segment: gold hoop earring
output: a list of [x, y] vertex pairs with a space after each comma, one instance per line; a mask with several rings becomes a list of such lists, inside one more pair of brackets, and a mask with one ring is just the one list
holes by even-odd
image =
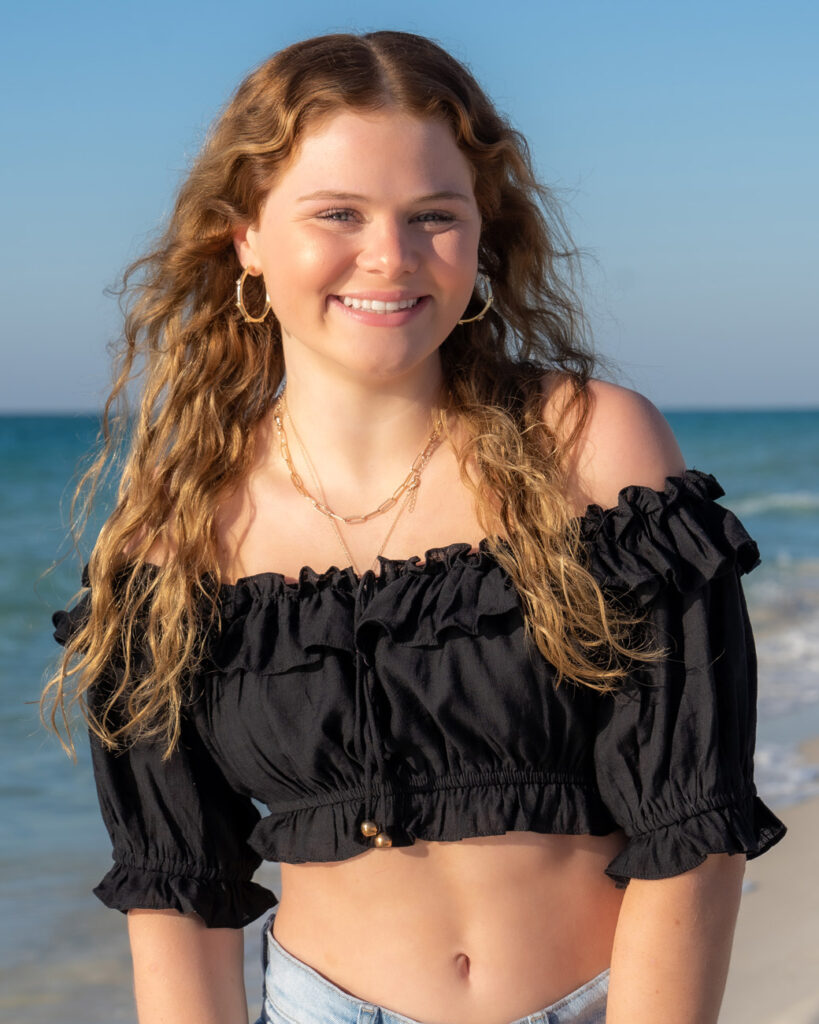
[[479, 273], [476, 282], [475, 290], [477, 291], [478, 281], [483, 281], [486, 295], [485, 303], [480, 312], [476, 315], [471, 317], [458, 320], [457, 323], [461, 325], [482, 320], [492, 305], [494, 300], [494, 296], [489, 278], [484, 273]]
[[236, 282], [236, 305], [246, 323], [261, 323], [266, 317], [271, 308], [270, 296], [265, 292], [265, 306], [260, 316], [254, 317], [248, 312], [245, 306], [243, 298], [243, 287], [246, 279], [252, 269], [248, 267], [243, 272]]

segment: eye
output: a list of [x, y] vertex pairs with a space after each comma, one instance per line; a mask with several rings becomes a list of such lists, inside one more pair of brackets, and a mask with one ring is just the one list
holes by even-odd
[[330, 209], [317, 215], [319, 219], [332, 222], [345, 223], [353, 220], [355, 216], [354, 211], [347, 209]]
[[415, 219], [422, 223], [436, 224], [437, 223], [450, 223], [456, 219], [452, 214], [440, 211], [429, 211], [418, 215]]

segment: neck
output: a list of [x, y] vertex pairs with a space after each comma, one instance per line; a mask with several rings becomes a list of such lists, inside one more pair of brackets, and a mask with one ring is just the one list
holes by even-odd
[[[300, 374], [297, 368], [287, 368], [286, 401], [289, 415], [314, 466], [331, 507], [360, 510], [372, 504], [374, 508], [405, 478], [413, 461], [429, 440], [443, 394], [440, 363], [437, 357], [423, 371], [392, 379], [386, 384], [325, 377], [320, 374]], [[310, 479], [295, 438], [290, 436], [289, 445], [294, 462], [306, 481]]]

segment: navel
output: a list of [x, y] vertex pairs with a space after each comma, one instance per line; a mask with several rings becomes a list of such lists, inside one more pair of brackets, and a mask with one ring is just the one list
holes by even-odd
[[470, 972], [470, 957], [464, 953], [460, 953], [456, 955], [455, 960], [456, 971], [459, 977], [466, 979], [468, 979]]

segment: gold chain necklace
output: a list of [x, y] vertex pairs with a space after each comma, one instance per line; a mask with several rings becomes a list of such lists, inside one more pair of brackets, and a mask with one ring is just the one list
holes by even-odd
[[[339, 522], [351, 523], [364, 522], [389, 508], [382, 507], [388, 503], [382, 503], [378, 510], [365, 516], [345, 518], [331, 511], [326, 503], [326, 497], [313, 463], [304, 445], [281, 394], [281, 415], [277, 407], [274, 414], [283, 457], [297, 490], [310, 501], [313, 506], [327, 517], [338, 541], [356, 575], [361, 575], [352, 554], [341, 533]], [[406, 498], [399, 508], [371, 564], [371, 568], [375, 568], [404, 510], [408, 508], [410, 513], [414, 511], [421, 474], [440, 440], [440, 416], [423, 452], [417, 457], [408, 476], [400, 487], [393, 493], [391, 508], [400, 501], [402, 493], [406, 492]], [[322, 500], [320, 503], [302, 487], [297, 486], [296, 480], [301, 481], [300, 475], [295, 471], [287, 442], [284, 424], [284, 415], [289, 417], [293, 433]]]
[[442, 425], [439, 411], [435, 425], [425, 447], [414, 460], [409, 472], [402, 483], [396, 488], [392, 495], [371, 512], [359, 515], [343, 516], [333, 511], [326, 503], [314, 497], [307, 489], [302, 478], [294, 467], [283, 423], [283, 415], [287, 412], [284, 390], [274, 409], [274, 417], [279, 437], [281, 453], [290, 474], [291, 481], [298, 492], [308, 500], [317, 511], [330, 518], [351, 525], [363, 523], [394, 508], [406, 490], [411, 490], [413, 509], [421, 473], [440, 442]]
[[[375, 570], [379, 558], [382, 554], [403, 512], [412, 501], [413, 509], [417, 487], [413, 487], [400, 505], [384, 538], [371, 564], [371, 568]], [[360, 577], [361, 573], [351, 552], [343, 537], [338, 521], [336, 517], [328, 517], [327, 521], [342, 549], [349, 564], [353, 569], [356, 575]], [[314, 483], [323, 500], [327, 500], [318, 477], [316, 470], [297, 431], [291, 415], [287, 412], [294, 435], [313, 479]]]

